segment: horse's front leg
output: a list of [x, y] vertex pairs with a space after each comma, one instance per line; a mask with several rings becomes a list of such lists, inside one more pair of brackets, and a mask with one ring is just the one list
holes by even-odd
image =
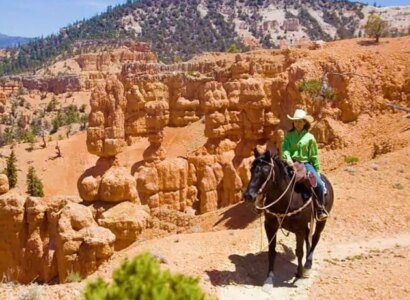
[[304, 232], [297, 232], [296, 235], [296, 254], [298, 262], [296, 277], [298, 278], [302, 278], [303, 276], [303, 263], [302, 265], [303, 255], [304, 253], [303, 248], [304, 244], [305, 236]]
[[265, 284], [273, 284], [274, 276], [274, 266], [276, 254], [276, 238], [278, 227], [277, 221], [275, 220], [265, 219], [265, 221], [264, 225], [269, 245], [268, 258], [268, 271], [267, 278], [265, 282]]

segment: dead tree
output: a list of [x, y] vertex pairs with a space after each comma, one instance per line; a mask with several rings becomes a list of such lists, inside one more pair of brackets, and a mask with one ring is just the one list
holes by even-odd
[[406, 112], [406, 114], [402, 117], [405, 118], [410, 118], [410, 108], [399, 105], [392, 103], [387, 103], [387, 105], [395, 109], [401, 110]]
[[63, 157], [61, 151], [59, 144], [58, 146], [58, 141], [57, 141], [55, 149], [56, 149], [56, 158]]
[[[409, 107], [405, 107], [397, 104], [391, 103], [387, 103], [387, 106], [389, 106], [395, 109], [401, 110], [405, 112], [405, 116], [404, 114], [403, 118], [410, 118], [410, 109]], [[410, 125], [408, 125], [401, 131], [405, 131], [410, 130]]]

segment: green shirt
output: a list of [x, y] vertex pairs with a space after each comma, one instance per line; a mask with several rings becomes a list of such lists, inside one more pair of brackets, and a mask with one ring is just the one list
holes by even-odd
[[304, 163], [308, 162], [311, 163], [318, 173], [320, 173], [320, 167], [318, 153], [318, 146], [314, 136], [310, 133], [305, 130], [303, 130], [299, 133], [295, 130], [287, 133], [284, 140], [282, 147], [282, 155], [284, 160], [288, 161], [299, 161]]

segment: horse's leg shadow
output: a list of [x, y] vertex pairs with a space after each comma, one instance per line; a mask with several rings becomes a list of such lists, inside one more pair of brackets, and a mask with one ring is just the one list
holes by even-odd
[[295, 282], [295, 272], [297, 268], [296, 264], [292, 261], [295, 256], [290, 248], [284, 245], [284, 252], [278, 251], [276, 256], [275, 267], [275, 276], [273, 282], [273, 287], [296, 287]]

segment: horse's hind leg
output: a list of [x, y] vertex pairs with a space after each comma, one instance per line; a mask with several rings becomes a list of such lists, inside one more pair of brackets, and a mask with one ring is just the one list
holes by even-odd
[[305, 236], [304, 232], [299, 232], [297, 233], [296, 234], [296, 254], [298, 262], [296, 277], [299, 278], [303, 277], [303, 263], [302, 265], [303, 255], [304, 253], [303, 248], [305, 237]]
[[320, 238], [322, 232], [326, 224], [326, 221], [321, 221], [323, 222], [317, 222], [316, 225], [316, 229], [314, 234], [312, 238], [312, 244], [309, 252], [307, 252], [307, 256], [304, 268], [308, 270], [312, 268], [313, 254], [316, 247]]

